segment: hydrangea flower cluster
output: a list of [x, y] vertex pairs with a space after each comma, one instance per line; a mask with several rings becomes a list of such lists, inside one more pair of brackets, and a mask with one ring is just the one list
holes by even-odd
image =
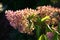
[[11, 26], [16, 29], [18, 29], [18, 31], [20, 31], [22, 33], [27, 33], [29, 34], [34, 30], [33, 23], [29, 29], [29, 22], [28, 17], [30, 17], [32, 15], [36, 16], [35, 15], [39, 13], [35, 10], [31, 9], [26, 8], [28, 9], [19, 10], [15, 11], [9, 10], [5, 12], [6, 16], [9, 21]]
[[[33, 30], [34, 30], [35, 28], [34, 28], [34, 25], [35, 23], [34, 22], [36, 22], [36, 16], [42, 17], [41, 18], [44, 18], [45, 16], [49, 16], [50, 18], [50, 19], [45, 21], [46, 24], [51, 25], [51, 24], [54, 24], [55, 25], [54, 27], [52, 27], [52, 29], [57, 30], [57, 26], [56, 26], [60, 20], [59, 16], [60, 17], [60, 9], [59, 8], [55, 8], [50, 6], [39, 6], [39, 7], [37, 7], [37, 9], [35, 10], [34, 9], [28, 9], [28, 8], [22, 10], [16, 10], [16, 11], [9, 10], [5, 12], [6, 15], [5, 15], [7, 19], [9, 20], [10, 24], [13, 28], [18, 29], [19, 32], [21, 32], [21, 33], [28, 33], [28, 34], [32, 33]], [[32, 19], [28, 19], [31, 18], [31, 16], [35, 16]], [[56, 26], [56, 27], [55, 27]]]
[[46, 34], [49, 40], [52, 40], [53, 39], [54, 33], [50, 32], [46, 32], [48, 33]]
[[37, 9], [39, 12], [41, 16], [42, 17], [47, 16], [47, 15], [52, 17], [53, 15], [55, 18], [56, 14], [60, 14], [60, 9], [59, 8], [55, 8], [50, 6], [40, 6], [38, 7], [37, 8]]
[[58, 23], [60, 20], [60, 9], [59, 8], [55, 8], [51, 6], [41, 6], [37, 7], [37, 12], [38, 10], [41, 18], [42, 16], [42, 18], [46, 16], [50, 16], [50, 19], [45, 21], [46, 24], [50, 25], [54, 24], [54, 28], [53, 26], [52, 29], [57, 30]]

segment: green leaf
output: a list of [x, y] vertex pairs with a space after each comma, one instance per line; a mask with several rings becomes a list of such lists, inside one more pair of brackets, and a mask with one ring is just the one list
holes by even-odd
[[42, 22], [48, 19], [50, 19], [50, 16], [46, 16], [40, 20], [42, 21]]
[[37, 22], [40, 23], [41, 21], [41, 19], [38, 15], [37, 20]]
[[47, 36], [45, 34], [44, 36], [45, 40], [48, 40]]
[[45, 40], [43, 33], [39, 38], [38, 40]]
[[40, 37], [41, 33], [40, 26], [36, 25], [35, 24], [36, 34], [37, 39]]
[[41, 26], [41, 19], [38, 15], [36, 18], [37, 18], [35, 24], [36, 25]]
[[46, 32], [51, 32], [51, 31], [46, 25]]
[[58, 35], [59, 34], [55, 33], [54, 34], [53, 40], [59, 40]]
[[58, 32], [60, 32], [60, 23], [59, 21], [58, 28]]
[[28, 20], [31, 20], [34, 16], [34, 14], [30, 16], [29, 15]]
[[47, 23], [47, 30], [51, 31], [52, 33], [53, 31], [49, 25]]

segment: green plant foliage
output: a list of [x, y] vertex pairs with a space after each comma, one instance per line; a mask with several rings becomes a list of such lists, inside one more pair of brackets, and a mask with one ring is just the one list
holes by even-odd
[[43, 34], [39, 37], [39, 39], [37, 40], [48, 40], [47, 36]]
[[39, 26], [37, 25], [35, 26], [36, 30], [36, 34], [37, 40], [41, 34], [41, 30]]
[[54, 34], [53, 40], [59, 40], [58, 35], [59, 34], [55, 33]]
[[38, 40], [45, 40], [44, 37], [43, 33], [39, 38]]
[[48, 16], [45, 17], [41, 19], [42, 22], [51, 18]]
[[44, 36], [45, 40], [48, 40], [47, 36], [45, 34]]
[[39, 0], [37, 4], [38, 6], [41, 5], [47, 5], [51, 4], [51, 1], [49, 0]]

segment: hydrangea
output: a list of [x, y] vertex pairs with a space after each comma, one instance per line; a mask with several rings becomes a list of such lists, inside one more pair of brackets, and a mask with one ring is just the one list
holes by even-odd
[[22, 33], [28, 33], [28, 34], [32, 33], [32, 32], [34, 29], [33, 22], [30, 28], [29, 27], [29, 22], [28, 17], [34, 15], [34, 16], [39, 13], [35, 10], [31, 9], [26, 8], [28, 9], [19, 10], [15, 11], [9, 10], [5, 12], [6, 16], [9, 21], [11, 26], [16, 29], [18, 29], [18, 31], [20, 31]]
[[[7, 18], [10, 23], [10, 24], [13, 28], [18, 29], [19, 32], [24, 33], [28, 33], [28, 34], [32, 33], [32, 32], [35, 28], [34, 27], [35, 23], [34, 23], [35, 21], [38, 25], [39, 24], [36, 20], [38, 15], [40, 19], [41, 17], [43, 20], [43, 22], [44, 20], [46, 24], [51, 25], [51, 24], [58, 25], [58, 23], [60, 20], [59, 16], [60, 18], [60, 9], [59, 8], [55, 8], [50, 6], [40, 6], [38, 7], [34, 10], [35, 9], [30, 9], [26, 8], [21, 10], [12, 11], [14, 10], [7, 10], [5, 13], [6, 18]], [[55, 26], [51, 28], [55, 30], [56, 29]], [[46, 20], [45, 20], [48, 15], [48, 18], [50, 19]], [[31, 17], [32, 17], [32, 18], [31, 19]], [[56, 25], [56, 27], [57, 27], [57, 26]]]
[[45, 23], [49, 25], [53, 25], [51, 24], [55, 25], [53, 27], [54, 30], [58, 30], [55, 28], [58, 27], [58, 23], [60, 20], [60, 8], [55, 8], [51, 6], [40, 6], [36, 8], [39, 13], [40, 17], [44, 18], [46, 16], [50, 16], [50, 19], [46, 20]]
[[47, 34], [46, 34], [48, 39], [51, 40], [53, 39], [54, 35], [55, 34], [51, 32], [47, 32]]

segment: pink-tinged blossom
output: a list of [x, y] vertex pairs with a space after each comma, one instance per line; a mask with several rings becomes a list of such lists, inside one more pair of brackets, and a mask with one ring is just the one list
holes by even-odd
[[[60, 8], [55, 8], [51, 6], [40, 6], [36, 8], [39, 13], [40, 17], [44, 18], [46, 16], [50, 16], [50, 19], [45, 21], [46, 24], [51, 25], [51, 24], [58, 25], [59, 20], [60, 21], [59, 17], [60, 19]], [[51, 19], [56, 18], [53, 20]], [[55, 27], [54, 25], [53, 27]], [[58, 26], [57, 25], [57, 27], [58, 27]]]
[[48, 40], [53, 40], [54, 35], [55, 34], [51, 32], [47, 32], [47, 35], [46, 33]]
[[17, 24], [15, 23], [14, 19], [17, 19], [13, 16], [15, 15], [13, 11], [9, 10], [5, 12], [6, 14], [6, 16], [9, 21], [11, 25], [12, 26], [16, 29]]
[[[59, 20], [60, 21], [59, 17], [60, 19], [60, 9], [59, 8], [55, 8], [51, 6], [39, 6], [39, 8], [38, 6], [36, 10], [32, 9], [25, 8], [25, 9], [13, 11], [11, 10], [6, 11], [5, 14], [7, 15], [5, 15], [8, 20], [9, 21], [11, 26], [16, 29], [18, 29], [19, 32], [24, 33], [29, 33], [27, 34], [33, 33], [31, 32], [35, 29], [34, 26], [34, 21], [35, 23], [38, 15], [39, 17], [44, 18], [46, 16], [50, 16], [50, 19], [45, 21], [45, 23], [49, 25], [53, 23], [55, 25], [58, 24]], [[28, 20], [29, 17], [31, 16], [34, 15], [34, 17], [33, 18]], [[30, 24], [29, 21], [30, 20], [32, 24], [31, 23], [31, 27], [28, 25]], [[54, 19], [58, 21], [54, 21], [51, 19], [55, 18], [57, 19]], [[54, 26], [54, 27], [55, 27], [56, 26]]]
[[9, 21], [11, 26], [16, 29], [18, 29], [18, 31], [22, 33], [26, 33], [30, 34], [34, 29], [34, 28], [33, 24], [30, 29], [29, 26], [29, 24], [28, 17], [34, 14], [35, 15], [39, 13], [35, 10], [31, 9], [26, 8], [28, 9], [26, 9], [14, 11], [9, 10], [5, 12], [6, 16], [6, 17]]

